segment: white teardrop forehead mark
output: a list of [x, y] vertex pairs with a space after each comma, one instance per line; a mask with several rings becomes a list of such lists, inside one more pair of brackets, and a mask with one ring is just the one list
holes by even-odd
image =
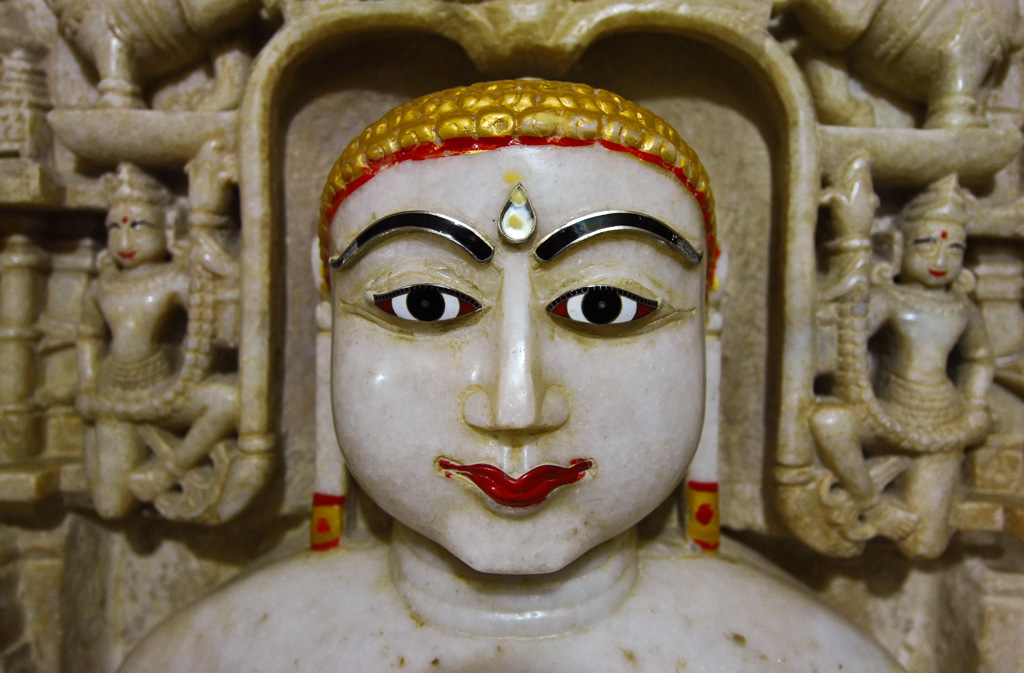
[[536, 215], [528, 196], [521, 183], [517, 183], [511, 191], [501, 212], [499, 220], [499, 232], [502, 238], [507, 242], [514, 245], [522, 244], [531, 238], [536, 232]]

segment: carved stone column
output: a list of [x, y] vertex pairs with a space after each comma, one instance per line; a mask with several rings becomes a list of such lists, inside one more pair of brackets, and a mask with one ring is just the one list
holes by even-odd
[[82, 450], [82, 434], [81, 419], [74, 410], [74, 401], [78, 388], [77, 359], [75, 344], [81, 314], [82, 298], [90, 279], [96, 275], [95, 260], [98, 244], [90, 238], [82, 238], [71, 251], [52, 255], [52, 270], [47, 283], [46, 304], [39, 323], [43, 333], [39, 356], [39, 389], [37, 396], [45, 417], [43, 433], [47, 455], [80, 455]]
[[37, 406], [34, 400], [34, 389], [36, 377], [36, 345], [40, 335], [36, 322], [39, 311], [39, 286], [41, 273], [48, 265], [48, 256], [25, 235], [15, 234], [9, 237], [0, 256], [0, 380], [4, 381], [0, 389], [0, 462], [32, 455], [41, 449], [40, 437], [37, 426]]
[[1021, 302], [1024, 295], [1024, 262], [1008, 250], [1005, 241], [979, 245], [981, 262], [974, 269], [978, 282], [975, 292], [991, 335], [996, 363], [996, 387], [992, 394], [992, 405], [995, 422], [992, 433], [983, 445], [970, 453], [968, 464], [973, 488], [979, 492], [992, 495], [1013, 496], [1024, 492], [1024, 403], [1021, 399], [1024, 393], [1020, 385], [1024, 371], [1024, 309]]

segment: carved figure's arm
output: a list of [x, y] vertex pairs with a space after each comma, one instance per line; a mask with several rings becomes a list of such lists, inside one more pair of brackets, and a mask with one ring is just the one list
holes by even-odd
[[[99, 305], [97, 294], [97, 284], [94, 280], [88, 287], [84, 295], [76, 345], [79, 387], [80, 393], [88, 394], [95, 389], [99, 362], [102, 349], [102, 340], [105, 333], [105, 323]], [[79, 410], [86, 413], [82, 406], [80, 397]]]
[[874, 287], [869, 295], [868, 306], [868, 317], [867, 324], [868, 334], [872, 335], [878, 331], [885, 323], [889, 319], [890, 311], [890, 305], [888, 292], [883, 289], [878, 287]]
[[235, 279], [238, 275], [238, 261], [220, 245], [209, 232], [197, 228], [194, 234], [192, 243], [193, 247], [192, 254], [196, 256], [203, 267], [220, 277], [228, 279]]
[[961, 355], [968, 365], [961, 386], [962, 392], [969, 405], [983, 409], [987, 407], [987, 398], [994, 374], [994, 366], [993, 353], [981, 311], [973, 302], [968, 300], [966, 304], [968, 316], [967, 326], [958, 345]]

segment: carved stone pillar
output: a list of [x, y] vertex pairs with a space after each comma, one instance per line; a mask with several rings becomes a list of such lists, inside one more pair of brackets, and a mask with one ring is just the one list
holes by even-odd
[[46, 121], [46, 113], [51, 106], [47, 95], [46, 74], [34, 56], [24, 49], [15, 49], [2, 59], [3, 71], [0, 75], [0, 157], [29, 159], [42, 162], [49, 154], [52, 138], [49, 126]]
[[39, 286], [41, 272], [48, 266], [48, 257], [45, 252], [36, 247], [26, 235], [16, 234], [9, 237], [0, 256], [0, 380], [4, 381], [0, 389], [0, 462], [16, 459], [37, 453], [41, 447], [37, 423], [38, 408], [34, 400], [34, 391], [36, 375], [36, 346], [40, 333], [36, 325], [39, 308]]
[[47, 283], [46, 304], [39, 323], [43, 333], [39, 357], [39, 390], [36, 396], [45, 416], [43, 433], [47, 455], [79, 455], [82, 450], [82, 434], [81, 419], [74, 410], [74, 400], [78, 389], [77, 356], [75, 348], [83, 295], [90, 280], [96, 273], [95, 260], [98, 244], [92, 239], [83, 237], [71, 251], [52, 255], [52, 270]]
[[996, 388], [992, 394], [992, 408], [995, 421], [992, 434], [983, 445], [970, 453], [968, 466], [973, 488], [984, 494], [1011, 496], [1024, 492], [1024, 401], [1020, 400], [1024, 393], [1020, 385], [1024, 371], [1024, 307], [1021, 302], [1024, 295], [1024, 262], [1013, 254], [1004, 241], [979, 245], [981, 263], [974, 268], [977, 279], [976, 293], [992, 342], [996, 365]]

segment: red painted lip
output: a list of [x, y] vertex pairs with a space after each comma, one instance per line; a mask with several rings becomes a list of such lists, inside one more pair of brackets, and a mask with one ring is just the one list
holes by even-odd
[[929, 273], [933, 276], [939, 278], [944, 277], [948, 273], [947, 271], [943, 271], [931, 269], [929, 269]]
[[545, 501], [552, 491], [561, 486], [577, 482], [582, 479], [586, 471], [593, 466], [593, 461], [581, 458], [572, 460], [569, 466], [563, 466], [547, 464], [535, 467], [518, 478], [512, 478], [493, 465], [482, 463], [463, 465], [442, 458], [436, 462], [445, 472], [445, 476], [449, 478], [456, 474], [468, 477], [481, 491], [497, 503], [508, 507], [523, 508], [537, 505]]
[[117, 254], [123, 259], [130, 260], [136, 255], [136, 251], [128, 251], [126, 252], [121, 252]]

